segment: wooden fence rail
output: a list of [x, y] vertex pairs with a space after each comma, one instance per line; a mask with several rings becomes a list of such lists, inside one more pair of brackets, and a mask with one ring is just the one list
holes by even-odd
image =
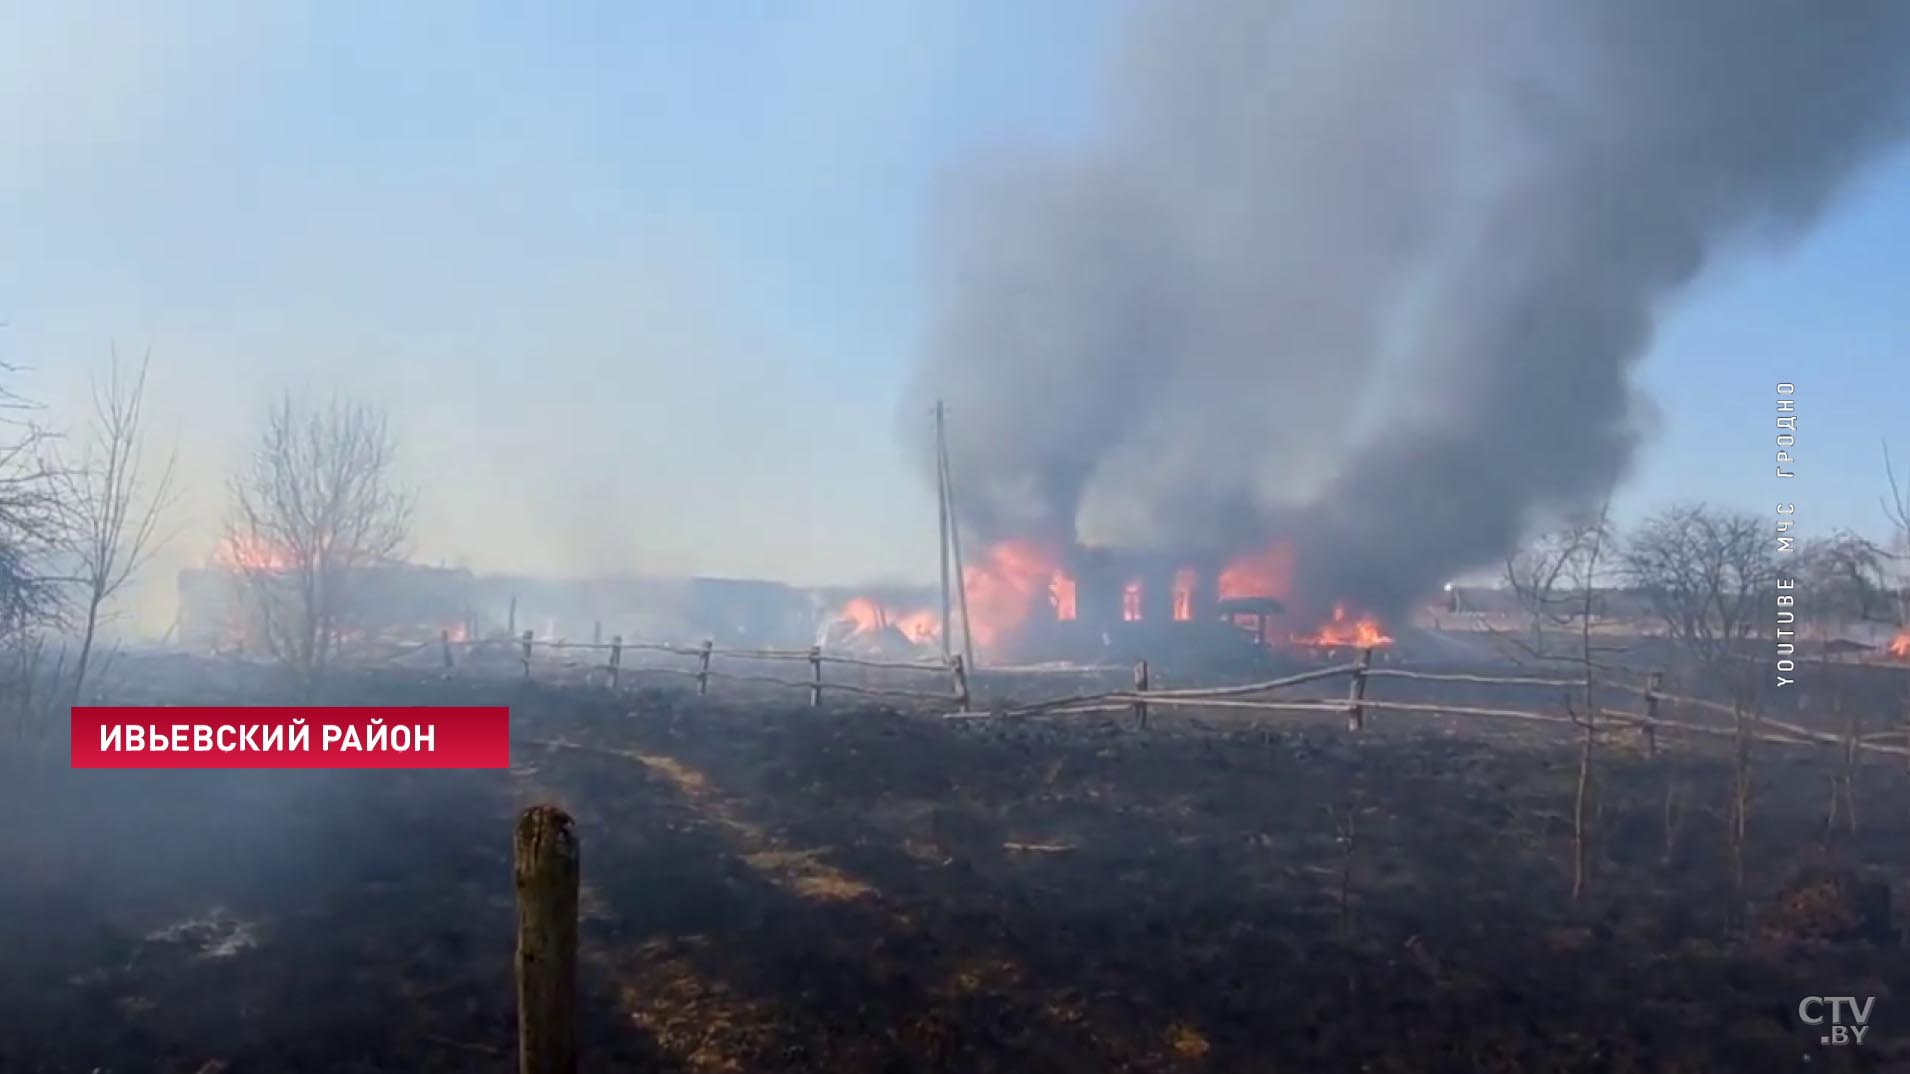
[[[820, 649], [718, 648], [711, 639], [695, 645], [613, 639], [578, 643], [538, 640], [527, 630], [512, 641], [527, 682], [537, 668], [552, 666], [604, 673], [613, 687], [621, 686], [628, 671], [690, 679], [704, 696], [714, 681], [805, 690], [811, 707], [820, 706], [826, 693], [878, 699], [956, 703], [956, 710], [944, 718], [962, 720], [1024, 719], [1127, 712], [1146, 728], [1151, 709], [1212, 709], [1344, 715], [1349, 732], [1362, 732], [1369, 712], [1472, 717], [1582, 727], [1586, 718], [1578, 713], [1374, 697], [1368, 688], [1373, 680], [1579, 690], [1586, 688], [1585, 678], [1444, 672], [1373, 666], [1371, 649], [1354, 661], [1245, 684], [1171, 689], [1154, 688], [1146, 660], [1133, 666], [1132, 688], [1064, 696], [975, 711], [967, 669], [960, 654], [945, 662], [885, 660], [830, 653]], [[1662, 672], [1652, 671], [1641, 685], [1610, 674], [1597, 678], [1594, 687], [1642, 697], [1644, 712], [1597, 706], [1595, 718], [1640, 735], [1647, 757], [1657, 752], [1661, 732], [1750, 740], [1790, 746], [1825, 747], [1903, 757], [1910, 764], [1910, 728], [1856, 735], [1822, 731], [1715, 700], [1665, 692]], [[948, 689], [938, 692], [828, 680], [824, 665], [947, 677]], [[456, 668], [458, 650], [500, 647], [501, 641], [454, 641], [446, 631], [439, 639], [403, 648], [389, 658], [395, 661], [436, 646], [444, 669]], [[713, 667], [717, 660], [808, 664], [808, 674], [786, 678]], [[1348, 678], [1344, 699], [1271, 697], [1276, 691]], [[664, 666], [631, 667], [624, 659], [626, 653], [653, 653], [694, 659], [694, 669]], [[1728, 726], [1664, 717], [1660, 711], [1667, 705], [1732, 717]], [[564, 659], [572, 653], [604, 659]]]
[[[811, 707], [821, 706], [825, 691], [865, 697], [942, 702], [953, 700], [963, 713], [971, 707], [968, 674], [960, 654], [946, 662], [882, 660], [824, 652], [818, 645], [799, 650], [718, 648], [711, 639], [694, 646], [659, 642], [626, 641], [621, 637], [585, 643], [539, 640], [528, 629], [508, 644], [500, 639], [454, 641], [446, 630], [437, 641], [408, 646], [388, 655], [387, 662], [402, 660], [434, 645], [440, 650], [443, 669], [450, 671], [459, 666], [455, 652], [482, 648], [496, 650], [506, 644], [515, 646], [524, 681], [531, 681], [536, 667], [556, 667], [604, 673], [613, 689], [623, 684], [625, 671], [690, 678], [696, 682], [698, 695], [706, 695], [712, 682], [765, 685], [807, 690]], [[884, 671], [919, 673], [947, 678], [950, 688], [944, 692], [871, 686], [825, 679], [824, 665]], [[809, 673], [800, 679], [719, 670], [711, 665], [718, 658], [755, 662], [807, 663]], [[696, 670], [662, 666], [631, 667], [623, 660], [626, 653], [651, 653], [696, 658]], [[564, 659], [572, 653], [585, 655], [586, 659]], [[587, 659], [601, 653], [603, 660]]]
[[[1575, 713], [1372, 697], [1367, 688], [1372, 679], [1574, 690], [1586, 688], [1585, 678], [1431, 672], [1371, 666], [1369, 649], [1359, 661], [1249, 684], [1164, 690], [1150, 689], [1145, 660], [1135, 667], [1134, 688], [1049, 699], [981, 711], [964, 710], [944, 716], [956, 720], [1016, 719], [1131, 712], [1142, 727], [1151, 708], [1206, 708], [1277, 712], [1344, 714], [1350, 732], [1363, 731], [1367, 712], [1376, 711], [1485, 718], [1584, 727], [1586, 718]], [[1645, 712], [1598, 707], [1595, 715], [1616, 727], [1638, 732], [1648, 757], [1657, 754], [1660, 731], [1751, 740], [1781, 745], [1834, 748], [1910, 758], [1910, 729], [1855, 736], [1818, 730], [1714, 700], [1663, 692], [1663, 672], [1653, 671], [1642, 686], [1614, 678], [1597, 678], [1591, 685], [1642, 696]], [[1350, 678], [1345, 700], [1265, 697], [1256, 695], [1344, 676]], [[1728, 727], [1661, 717], [1662, 705], [1680, 705], [1733, 717]]]

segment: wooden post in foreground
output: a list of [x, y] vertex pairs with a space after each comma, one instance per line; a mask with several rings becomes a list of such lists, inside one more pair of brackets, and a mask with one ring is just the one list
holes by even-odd
[[709, 682], [711, 660], [713, 653], [713, 639], [706, 639], [702, 644], [700, 654], [699, 670], [697, 674], [697, 696], [703, 696], [707, 694]]
[[1373, 654], [1373, 648], [1367, 648], [1362, 650], [1349, 687], [1347, 717], [1347, 727], [1349, 731], [1358, 732], [1363, 730], [1364, 722], [1364, 710], [1362, 702], [1367, 686], [1367, 671], [1370, 667]]
[[524, 667], [524, 678], [527, 682], [531, 676], [531, 666], [533, 654], [533, 630], [526, 629], [521, 635], [522, 659]]
[[[1135, 664], [1133, 671], [1133, 681], [1134, 691], [1138, 694], [1143, 694], [1149, 689], [1149, 671], [1147, 661], [1143, 659]], [[1139, 728], [1144, 729], [1148, 727], [1148, 708], [1144, 699], [1137, 699], [1133, 705], [1133, 711]]]
[[971, 699], [965, 663], [961, 654], [956, 654], [950, 658], [950, 668], [953, 679], [959, 711], [966, 712], [970, 711]]
[[810, 707], [820, 707], [822, 694], [822, 669], [821, 650], [820, 646], [810, 646], [808, 657], [812, 670], [812, 683], [810, 687]]
[[1662, 684], [1663, 675], [1661, 671], [1649, 672], [1644, 700], [1645, 706], [1644, 745], [1646, 758], [1656, 757], [1656, 725], [1659, 715], [1659, 690]]
[[517, 823], [514, 840], [514, 882], [518, 914], [515, 967], [518, 1014], [518, 1074], [576, 1074], [578, 1067], [576, 1036], [580, 852], [571, 817], [555, 806], [539, 805], [525, 810]]
[[448, 629], [443, 629], [441, 633], [442, 664], [447, 671], [453, 668], [453, 658], [451, 646], [450, 633]]
[[614, 690], [619, 686], [621, 657], [623, 639], [621, 634], [613, 635], [609, 662], [610, 684]]

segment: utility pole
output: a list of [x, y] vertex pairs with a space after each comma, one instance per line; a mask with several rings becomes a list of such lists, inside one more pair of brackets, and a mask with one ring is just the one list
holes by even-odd
[[950, 517], [947, 484], [947, 471], [943, 454], [945, 407], [938, 398], [934, 411], [936, 428], [937, 476], [940, 551], [941, 649], [945, 664], [952, 657], [950, 582]]
[[[975, 667], [970, 621], [966, 595], [965, 574], [959, 536], [959, 524], [953, 498], [951, 473], [945, 433], [945, 412], [938, 400], [937, 413], [937, 443], [939, 482], [943, 500], [941, 512], [945, 520], [946, 541], [953, 555], [955, 583], [959, 606], [963, 638], [964, 666], [972, 671]], [[945, 617], [947, 606], [945, 582], [944, 589]], [[944, 576], [946, 580], [947, 569], [945, 557]]]

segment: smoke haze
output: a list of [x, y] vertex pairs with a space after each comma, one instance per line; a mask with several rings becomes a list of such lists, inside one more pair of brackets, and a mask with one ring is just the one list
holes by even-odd
[[1249, 548], [1281, 536], [1296, 542], [1302, 599], [1348, 598], [1389, 611], [1457, 572], [1493, 561], [1544, 516], [1597, 502], [1627, 472], [1651, 414], [1629, 383], [1667, 301], [1740, 241], [1792, 237], [1813, 222], [1860, 165], [1903, 133], [1910, 82], [1910, 7], [1886, 2], [1517, 3], [1494, 0], [1390, 6], [1222, 1], [1141, 8], [1108, 75], [1106, 128], [1085, 149], [1000, 152], [954, 176], [939, 220], [937, 335], [905, 407], [911, 421], [934, 395], [949, 401], [951, 447], [963, 514], [987, 536], [1038, 535], [1065, 541], [1201, 550]]

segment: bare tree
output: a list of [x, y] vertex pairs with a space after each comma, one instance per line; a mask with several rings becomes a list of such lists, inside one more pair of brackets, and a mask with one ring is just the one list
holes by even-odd
[[1578, 665], [1581, 687], [1564, 698], [1566, 711], [1582, 732], [1573, 806], [1573, 868], [1571, 897], [1575, 902], [1582, 897], [1589, 879], [1588, 848], [1591, 838], [1591, 803], [1596, 787], [1596, 746], [1599, 729], [1599, 674], [1617, 670], [1608, 657], [1629, 647], [1599, 640], [1593, 626], [1602, 612], [1611, 548], [1617, 542], [1609, 521], [1610, 493], [1595, 513], [1573, 518], [1557, 529], [1543, 533], [1505, 561], [1504, 578], [1517, 599], [1530, 633], [1499, 635], [1513, 661], [1572, 662]]
[[1626, 540], [1620, 558], [1624, 574], [1644, 595], [1671, 638], [1710, 665], [1730, 653], [1764, 622], [1777, 577], [1773, 535], [1768, 520], [1742, 513], [1723, 512], [1698, 504], [1676, 506], [1649, 518]]
[[[53, 711], [44, 684], [58, 679], [58, 660], [48, 660], [46, 630], [60, 621], [59, 584], [53, 570], [53, 555], [65, 521], [57, 470], [49, 450], [51, 438], [33, 418], [40, 406], [0, 384], [0, 696], [16, 716], [18, 737], [31, 748]], [[14, 367], [0, 363], [0, 374], [15, 373]]]
[[1646, 594], [1672, 641], [1694, 660], [1705, 679], [1723, 684], [1729, 693], [1734, 729], [1734, 776], [1726, 838], [1733, 894], [1729, 917], [1735, 927], [1746, 921], [1746, 847], [1753, 794], [1753, 747], [1759, 732], [1762, 667], [1740, 659], [1742, 642], [1754, 635], [1774, 606], [1778, 570], [1775, 535], [1767, 520], [1741, 513], [1721, 512], [1701, 504], [1677, 506], [1650, 519], [1627, 541], [1622, 557], [1627, 575]]
[[1900, 627], [1910, 625], [1910, 585], [1906, 585], [1901, 569], [1902, 562], [1910, 556], [1910, 489], [1900, 483], [1896, 474], [1887, 442], [1883, 444], [1883, 457], [1888, 493], [1881, 499], [1884, 513], [1893, 530], [1891, 554], [1900, 567], [1892, 583], [1896, 604], [1897, 623]]
[[1572, 604], [1569, 596], [1561, 592], [1561, 578], [1585, 546], [1582, 525], [1569, 525], [1542, 534], [1505, 559], [1503, 574], [1504, 580], [1516, 599], [1529, 634], [1522, 644], [1528, 655], [1546, 659], [1552, 655], [1547, 639], [1547, 629], [1556, 630], [1564, 624]]
[[[51, 437], [32, 417], [40, 405], [0, 385], [0, 641], [10, 642], [56, 617], [58, 593], [49, 563], [66, 519], [60, 497], [59, 471], [50, 454]], [[14, 373], [14, 367], [0, 364], [0, 373]]]
[[1606, 507], [1597, 513], [1570, 519], [1558, 528], [1542, 533], [1505, 560], [1503, 578], [1518, 603], [1529, 637], [1507, 639], [1520, 654], [1545, 661], [1582, 658], [1580, 629], [1603, 610], [1602, 589], [1609, 566], [1604, 555], [1612, 541]]
[[63, 506], [68, 521], [60, 541], [64, 557], [72, 562], [79, 591], [77, 602], [79, 647], [74, 659], [71, 690], [76, 699], [83, 689], [105, 607], [164, 543], [158, 529], [163, 513], [173, 504], [176, 453], [169, 453], [155, 474], [147, 471], [141, 440], [141, 424], [150, 352], [143, 356], [135, 372], [124, 373], [115, 349], [105, 382], [92, 379], [92, 425], [74, 465], [60, 468]]
[[1578, 597], [1579, 652], [1583, 681], [1579, 718], [1582, 729], [1580, 759], [1574, 799], [1574, 865], [1572, 895], [1575, 902], [1583, 895], [1587, 871], [1587, 803], [1592, 788], [1599, 708], [1596, 677], [1600, 648], [1594, 644], [1592, 626], [1596, 608], [1603, 556], [1611, 539], [1609, 520], [1610, 497], [1609, 492], [1596, 518], [1573, 527], [1574, 551], [1566, 558], [1565, 576], [1571, 581]]
[[1889, 553], [1873, 541], [1848, 531], [1841, 531], [1807, 542], [1799, 548], [1796, 574], [1803, 591], [1809, 595], [1813, 618], [1828, 628], [1851, 623], [1898, 623], [1898, 611], [1889, 574]]
[[311, 682], [321, 675], [336, 652], [341, 617], [348, 612], [360, 569], [397, 558], [408, 537], [413, 499], [393, 483], [396, 443], [382, 410], [334, 398], [324, 406], [296, 405], [289, 394], [272, 407], [249, 469], [230, 483], [232, 506], [227, 528], [226, 558], [248, 582], [271, 652]]

